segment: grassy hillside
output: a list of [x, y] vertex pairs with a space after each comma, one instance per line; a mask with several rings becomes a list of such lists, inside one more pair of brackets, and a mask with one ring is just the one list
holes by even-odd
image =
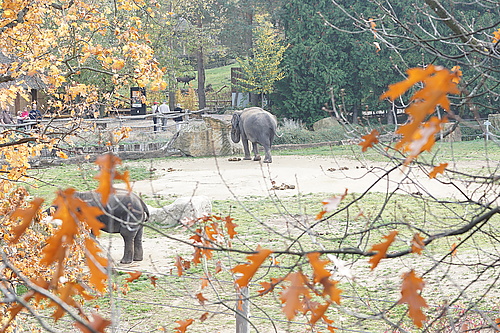
[[[206, 76], [205, 86], [211, 84], [214, 91], [217, 91], [225, 85], [227, 85], [230, 89], [231, 81], [231, 67], [237, 67], [237, 64], [232, 64], [224, 66], [215, 68], [207, 69], [205, 74]], [[197, 79], [194, 80], [189, 83], [193, 88], [197, 88], [198, 84]], [[198, 72], [194, 71], [189, 74], [197, 77], [197, 73]], [[183, 83], [179, 83], [178, 85], [179, 89], [183, 87]]]

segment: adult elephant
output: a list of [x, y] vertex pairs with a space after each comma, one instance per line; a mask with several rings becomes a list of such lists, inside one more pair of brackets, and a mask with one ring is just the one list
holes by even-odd
[[264, 163], [272, 163], [271, 151], [271, 147], [275, 134], [276, 136], [277, 122], [276, 117], [270, 113], [258, 107], [251, 107], [240, 111], [236, 111], [233, 115], [231, 123], [232, 123], [231, 138], [234, 143], [238, 143], [241, 137], [246, 161], [251, 159], [249, 148], [248, 141], [252, 142], [254, 156], [253, 160], [257, 161], [261, 159], [258, 150], [258, 143], [264, 147], [265, 153]]
[[120, 233], [124, 241], [124, 253], [120, 263], [124, 264], [128, 264], [134, 261], [143, 261], [143, 255], [142, 237], [143, 233], [143, 225], [149, 218], [149, 211], [146, 205], [140, 197], [134, 193], [123, 190], [118, 190], [113, 194], [109, 196], [108, 203], [103, 207], [99, 193], [91, 191], [83, 192], [76, 192], [75, 196], [81, 199], [91, 206], [99, 207], [104, 213], [97, 218], [104, 224], [103, 231], [110, 233]]

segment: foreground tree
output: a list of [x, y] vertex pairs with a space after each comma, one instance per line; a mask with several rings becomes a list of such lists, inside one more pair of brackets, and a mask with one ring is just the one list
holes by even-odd
[[[151, 83], [152, 89], [163, 89], [165, 85], [162, 72], [146, 37], [142, 33], [142, 23], [132, 12], [141, 9], [151, 9], [145, 1], [135, 2], [121, 1], [118, 12], [112, 4], [96, 4], [92, 2], [71, 2], [67, 4], [56, 4], [50, 1], [38, 1], [32, 4], [12, 1], [2, 5], [3, 14], [0, 24], [0, 40], [2, 44], [2, 51], [11, 61], [2, 65], [0, 82], [12, 83], [0, 91], [3, 97], [0, 102], [2, 107], [11, 103], [18, 92], [26, 98], [28, 93], [21, 82], [15, 80], [24, 76], [38, 76], [48, 88], [48, 93], [58, 97], [57, 93], [63, 93], [64, 97], [53, 100], [47, 107], [56, 113], [64, 110], [67, 103], [78, 96], [88, 104], [108, 100], [113, 101], [113, 94], [123, 86], [136, 85], [143, 87]], [[103, 82], [80, 82], [82, 78], [104, 74], [114, 86], [107, 96], [99, 100], [97, 85]]]
[[[454, 112], [456, 101], [463, 101], [464, 105], [474, 105], [475, 95], [467, 94], [463, 82], [476, 83], [459, 68], [430, 63], [423, 66], [410, 66], [402, 80], [396, 80], [376, 98], [404, 104], [408, 121], [397, 129], [394, 136], [380, 137], [376, 128], [352, 126], [339, 111], [339, 117], [358, 144], [351, 150], [378, 154], [374, 161], [359, 160], [361, 172], [352, 175], [343, 168], [339, 177], [344, 180], [342, 188], [332, 188], [334, 194], [317, 203], [315, 211], [301, 209], [299, 214], [282, 205], [277, 195], [270, 198], [280, 217], [279, 223], [260, 219], [257, 212], [247, 210], [251, 224], [259, 226], [254, 234], [248, 233], [232, 217], [209, 216], [193, 221], [183, 221], [189, 237], [179, 237], [163, 233], [171, 239], [192, 246], [192, 252], [183, 258], [179, 254], [173, 261], [179, 278], [189, 272], [189, 297], [195, 299], [206, 312], [197, 317], [186, 316], [171, 324], [177, 332], [189, 332], [197, 324], [206, 325], [209, 306], [219, 306], [242, 318], [245, 303], [256, 303], [263, 297], [270, 302], [257, 308], [269, 323], [262, 331], [278, 331], [282, 323], [275, 318], [286, 318], [286, 329], [299, 320], [311, 330], [337, 331], [335, 329], [402, 332], [421, 331], [498, 330], [499, 228], [499, 209], [498, 159], [490, 159], [488, 153], [498, 152], [498, 141], [485, 141], [483, 152], [466, 152], [465, 156], [485, 152], [480, 168], [457, 157], [445, 161], [435, 145], [440, 132], [449, 119], [461, 120]], [[73, 201], [70, 190], [58, 197], [58, 202], [69, 202], [60, 213], [64, 223], [48, 241], [42, 261], [32, 258], [36, 264], [56, 263], [55, 272], [43, 281], [32, 281], [17, 269], [7, 258], [3, 260], [2, 293], [6, 296], [8, 309], [7, 324], [12, 324], [22, 308], [31, 311], [44, 329], [50, 326], [32, 309], [37, 300], [50, 298], [55, 310], [54, 319], [66, 311], [89, 331], [102, 331], [110, 323], [98, 316], [93, 322], [75, 314], [68, 304], [80, 309], [72, 297], [74, 293], [85, 296], [77, 284], [66, 281], [61, 273], [67, 258], [59, 240], [70, 246], [83, 230], [76, 228], [96, 215]], [[29, 234], [29, 226], [40, 200], [34, 200], [31, 208], [21, 207], [11, 217], [12, 243]], [[90, 240], [83, 247], [88, 254], [92, 285], [99, 291], [106, 280], [102, 273], [106, 264]], [[99, 160], [106, 173], [100, 176], [104, 193], [108, 193], [112, 178], [127, 178], [110, 171], [117, 160], [109, 156]], [[498, 31], [494, 28], [490, 40], [485, 37], [480, 48], [473, 44], [471, 52], [483, 52], [489, 46], [495, 51]], [[9, 283], [18, 277], [28, 291], [20, 297], [9, 288]], [[378, 32], [381, 25], [368, 19], [363, 27], [371, 34]], [[363, 189], [352, 191], [350, 179], [363, 178]], [[140, 278], [142, 272], [131, 272], [126, 283], [133, 283]], [[261, 318], [254, 316], [246, 319], [257, 329]], [[300, 207], [307, 198], [300, 195], [296, 197]], [[446, 189], [446, 194], [437, 193], [436, 186]], [[440, 31], [446, 20], [434, 25]], [[494, 79], [493, 73], [482, 80]]]

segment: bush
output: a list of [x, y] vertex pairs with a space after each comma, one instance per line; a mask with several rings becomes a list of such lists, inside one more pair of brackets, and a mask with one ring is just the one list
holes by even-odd
[[286, 118], [281, 121], [277, 131], [278, 136], [274, 138], [273, 144], [277, 145], [282, 144], [300, 144], [333, 141], [339, 141], [346, 138], [344, 128], [340, 125], [322, 129], [317, 131], [309, 131], [301, 121], [291, 120]]

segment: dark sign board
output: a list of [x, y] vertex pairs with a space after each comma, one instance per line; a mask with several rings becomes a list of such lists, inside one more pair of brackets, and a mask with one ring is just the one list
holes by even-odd
[[146, 98], [146, 93], [145, 88], [135, 87], [131, 87], [130, 90], [131, 105], [130, 114], [133, 115], [145, 115], [146, 113], [146, 103], [145, 105]]

